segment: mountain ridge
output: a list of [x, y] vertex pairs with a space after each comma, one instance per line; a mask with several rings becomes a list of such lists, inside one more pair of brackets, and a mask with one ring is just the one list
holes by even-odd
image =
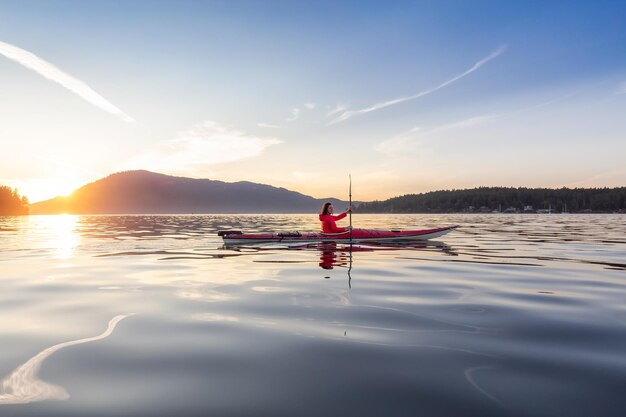
[[68, 197], [56, 197], [30, 205], [30, 214], [185, 214], [194, 213], [203, 214], [232, 213], [236, 214], [253, 213], [316, 213], [323, 202], [330, 201], [339, 206], [347, 206], [346, 202], [335, 198], [319, 199], [280, 187], [246, 181], [241, 181], [230, 183], [218, 180], [192, 178], [168, 175], [144, 170], [133, 170], [114, 173], [78, 188]]

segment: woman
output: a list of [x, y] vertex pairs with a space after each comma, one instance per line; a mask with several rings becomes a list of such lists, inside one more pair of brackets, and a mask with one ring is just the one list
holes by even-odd
[[321, 212], [319, 215], [319, 218], [322, 223], [322, 229], [324, 233], [339, 233], [344, 232], [350, 230], [350, 226], [346, 227], [338, 227], [335, 222], [344, 218], [348, 215], [346, 214], [351, 211], [351, 206], [344, 212], [340, 215], [334, 216], [333, 213], [334, 209], [331, 202], [327, 202], [323, 204]]

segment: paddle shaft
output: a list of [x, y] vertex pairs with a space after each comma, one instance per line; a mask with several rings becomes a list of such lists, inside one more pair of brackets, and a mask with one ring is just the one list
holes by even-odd
[[352, 187], [351, 174], [349, 174], [349, 206], [350, 210], [349, 214], [350, 234], [350, 239], [349, 262], [348, 275], [349, 281], [348, 279], [349, 288], [351, 288], [351, 280], [352, 258], [352, 247], [353, 243], [352, 238], [352, 212], [351, 208], [352, 202]]
[[[351, 208], [352, 202], [352, 187], [351, 176], [349, 173], [349, 209], [350, 207]], [[350, 209], [349, 214], [350, 235], [350, 243], [352, 243], [352, 210]]]

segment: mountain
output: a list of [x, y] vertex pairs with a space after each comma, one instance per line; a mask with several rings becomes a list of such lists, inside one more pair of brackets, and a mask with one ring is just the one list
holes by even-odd
[[337, 205], [337, 210], [347, 206], [347, 202], [332, 198], [319, 199], [286, 189], [246, 181], [230, 183], [206, 179], [197, 179], [172, 176], [141, 170], [116, 173], [77, 189], [68, 197], [58, 197], [30, 205], [30, 214], [166, 214], [189, 213], [313, 213], [318, 212], [323, 202], [330, 201]]

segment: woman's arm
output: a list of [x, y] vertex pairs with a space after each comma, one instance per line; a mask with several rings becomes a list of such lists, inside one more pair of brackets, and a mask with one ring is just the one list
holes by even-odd
[[342, 219], [346, 217], [347, 215], [347, 213], [345, 212], [343, 213], [342, 213], [336, 216], [332, 216], [333, 220], [337, 221]]

